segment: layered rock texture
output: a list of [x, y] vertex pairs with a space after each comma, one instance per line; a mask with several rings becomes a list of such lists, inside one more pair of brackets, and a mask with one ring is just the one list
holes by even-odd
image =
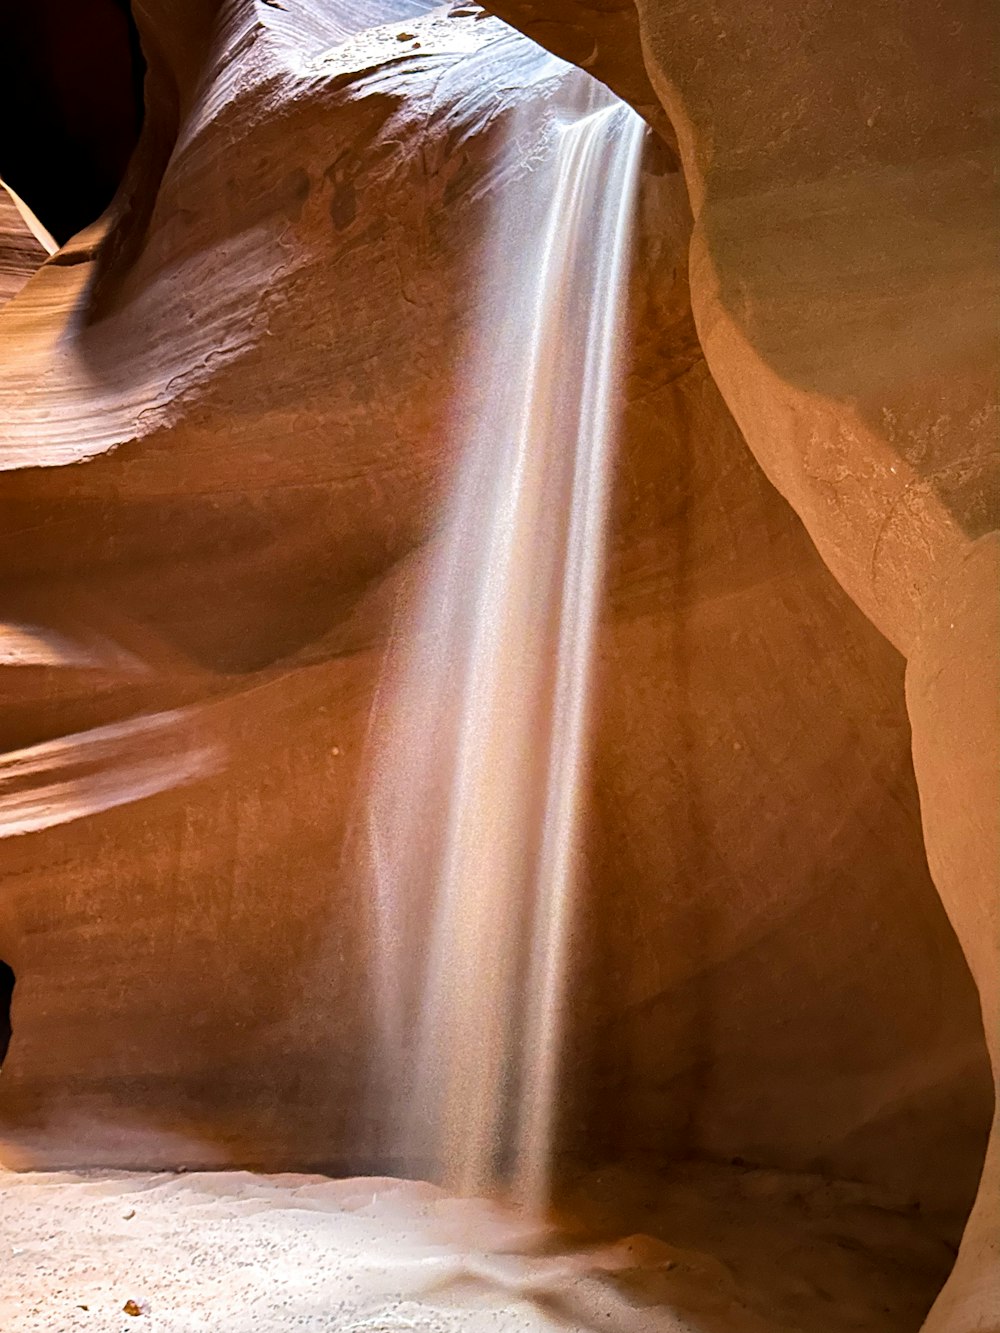
[[48, 252], [31, 230], [13, 196], [0, 182], [0, 305], [18, 293], [46, 259]]
[[[995, 92], [996, 14], [981, 6], [874, 0], [861, 13], [816, 2], [790, 8], [770, 3], [704, 5], [695, 0], [628, 0], [620, 4], [500, 0], [495, 9], [567, 54], [591, 34], [590, 69], [618, 78], [621, 49], [634, 50], [638, 31], [647, 73], [676, 130], [696, 223], [691, 250], [692, 293], [699, 333], [711, 371], [760, 465], [798, 512], [827, 564], [856, 602], [908, 659], [907, 690], [930, 867], [978, 984], [995, 1069], [1000, 1061], [998, 850], [997, 410], [995, 392], [996, 275]], [[993, 1156], [955, 1276], [932, 1321], [934, 1328], [994, 1327], [1000, 1300], [1000, 1179]]]
[[[111, 210], [49, 259], [0, 239], [0, 559], [0, 958], [13, 970], [12, 1039], [0, 1082], [0, 1162], [39, 1168], [79, 1164], [368, 1168], [379, 1115], [366, 1099], [368, 912], [352, 853], [368, 720], [398, 601], [418, 575], [462, 438], [453, 389], [463, 376], [478, 257], [504, 177], [494, 166], [515, 107], [530, 98], [539, 113], [525, 168], [550, 131], [547, 93], [565, 73], [525, 38], [466, 6], [141, 0], [135, 7], [148, 66], [144, 134]], [[994, 407], [989, 400], [983, 146], [982, 9], [870, 3], [866, 20], [810, 2], [798, 6], [558, 1], [494, 8], [631, 99], [652, 124], [641, 192], [607, 588], [561, 1146], [566, 1158], [657, 1165], [690, 1155], [868, 1183], [922, 1209], [956, 1241], [976, 1193], [994, 1100], [984, 1037], [997, 1038], [995, 718]], [[931, 1317], [936, 1329], [989, 1329], [993, 1191], [984, 1186], [954, 1276]]]

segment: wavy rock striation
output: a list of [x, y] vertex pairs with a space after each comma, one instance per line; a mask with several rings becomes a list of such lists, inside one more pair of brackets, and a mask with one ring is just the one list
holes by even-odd
[[[144, 136], [111, 211], [44, 264], [0, 314], [1, 620], [0, 957], [15, 970], [13, 1037], [0, 1084], [0, 1158], [11, 1164], [369, 1166], [377, 1111], [365, 1101], [367, 913], [350, 855], [367, 720], [399, 593], [416, 577], [461, 439], [451, 388], [465, 374], [470, 292], [502, 177], [492, 164], [517, 102], [538, 103], [537, 152], [546, 138], [546, 89], [561, 73], [530, 43], [472, 9], [146, 0], [135, 6], [149, 66]], [[957, 1237], [976, 1189], [992, 1104], [981, 1017], [992, 1013], [985, 681], [989, 409], [984, 405], [973, 117], [959, 145], [928, 111], [917, 154], [914, 43], [887, 75], [814, 89], [848, 20], [822, 19], [808, 4], [795, 34], [753, 6], [726, 17], [679, 3], [575, 5], [495, 6], [629, 96], [658, 125], [650, 85], [678, 130], [683, 179], [669, 144], [650, 142], [644, 173], [600, 671], [586, 873], [561, 1136], [568, 1158], [658, 1164], [680, 1155], [727, 1158], [872, 1183], [924, 1208]], [[598, 32], [585, 57], [545, 24]], [[959, 1263], [975, 1267], [987, 1224], [980, 1218]], [[889, 35], [910, 30], [889, 4], [874, 6]], [[946, 1301], [980, 1300], [959, 1271]]]
[[[695, 223], [691, 252], [692, 292], [699, 333], [711, 371], [760, 465], [799, 513], [829, 568], [868, 616], [907, 657], [907, 695], [930, 867], [977, 982], [995, 1069], [1000, 1065], [1000, 927], [998, 790], [997, 476], [995, 178], [996, 97], [992, 71], [999, 38], [995, 15], [975, 3], [910, 5], [900, 0], [872, 0], [862, 11], [835, 10], [817, 0], [792, 9], [771, 3], [704, 5], [694, 0], [637, 0], [614, 7], [620, 45], [632, 50], [638, 22], [647, 73], [677, 132]], [[1000, 1300], [1000, 1176], [994, 1147], [956, 1272], [927, 1328], [991, 1328]], [[587, 66], [601, 78], [621, 79], [608, 6], [581, 0], [499, 0], [490, 8], [531, 32], [543, 18], [553, 49], [563, 49], [562, 32], [590, 31], [598, 42]]]

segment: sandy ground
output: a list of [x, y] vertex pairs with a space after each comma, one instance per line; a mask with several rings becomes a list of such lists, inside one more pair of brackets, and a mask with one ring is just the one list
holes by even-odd
[[[313, 1176], [260, 1176], [242, 1172], [182, 1174], [0, 1174], [0, 1330], [5, 1333], [73, 1333], [76, 1329], [138, 1333], [267, 1333], [271, 1330], [352, 1333], [765, 1333], [914, 1333], [952, 1261], [952, 1251], [912, 1215], [891, 1210], [855, 1186], [825, 1184], [814, 1178], [699, 1166], [650, 1182], [607, 1171], [587, 1178], [574, 1193], [572, 1227], [534, 1224], [492, 1203], [451, 1198], [430, 1185], [369, 1178], [339, 1181]], [[650, 1234], [595, 1240], [640, 1219]]]

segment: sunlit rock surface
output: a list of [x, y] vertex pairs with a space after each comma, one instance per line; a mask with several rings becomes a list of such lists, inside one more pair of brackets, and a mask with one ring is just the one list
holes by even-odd
[[[346, 6], [148, 2], [139, 14], [150, 64], [145, 137], [110, 215], [51, 259], [0, 312], [0, 691], [0, 957], [14, 968], [13, 1042], [0, 1079], [0, 1161], [27, 1167], [87, 1164], [369, 1168], [377, 1108], [365, 1107], [367, 912], [350, 853], [365, 732], [399, 585], [415, 575], [461, 440], [452, 386], [467, 374], [465, 326], [498, 179], [492, 151], [517, 100], [546, 97], [533, 47], [475, 12], [419, 9]], [[941, 139], [925, 163], [945, 248], [903, 228], [913, 181], [888, 149], [833, 173], [838, 125], [889, 114], [857, 99], [794, 173], [776, 148], [812, 122], [781, 78], [755, 72], [752, 103], [731, 40], [691, 18], [687, 45], [656, 25], [683, 5], [643, 12], [653, 79], [679, 131], [687, 186], [669, 149], [650, 145], [644, 178], [608, 594], [600, 645], [584, 911], [579, 925], [562, 1144], [567, 1158], [653, 1162], [693, 1153], [867, 1182], [925, 1206], [954, 1239], [974, 1193], [992, 1103], [976, 992], [927, 868], [903, 692], [904, 650], [933, 871], [988, 1001], [989, 962], [986, 707], [976, 689], [990, 644], [980, 611], [988, 586], [982, 455], [961, 431], [990, 429], [979, 388], [984, 363], [943, 294], [978, 311], [978, 244], [953, 243], [953, 217], [976, 180], [972, 156]], [[697, 116], [669, 93], [673, 49], [713, 81]], [[695, 206], [694, 328], [688, 289], [689, 190]], [[698, 147], [710, 100], [727, 124]], [[748, 50], [768, 70], [768, 26]], [[872, 239], [886, 218], [898, 220], [890, 243]], [[808, 534], [761, 466], [806, 519]]]

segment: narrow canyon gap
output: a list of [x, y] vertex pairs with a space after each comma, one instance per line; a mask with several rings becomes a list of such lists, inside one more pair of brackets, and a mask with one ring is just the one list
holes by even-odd
[[0, 961], [0, 1069], [6, 1057], [12, 1035], [11, 1008], [16, 979], [13, 970], [7, 963]]

